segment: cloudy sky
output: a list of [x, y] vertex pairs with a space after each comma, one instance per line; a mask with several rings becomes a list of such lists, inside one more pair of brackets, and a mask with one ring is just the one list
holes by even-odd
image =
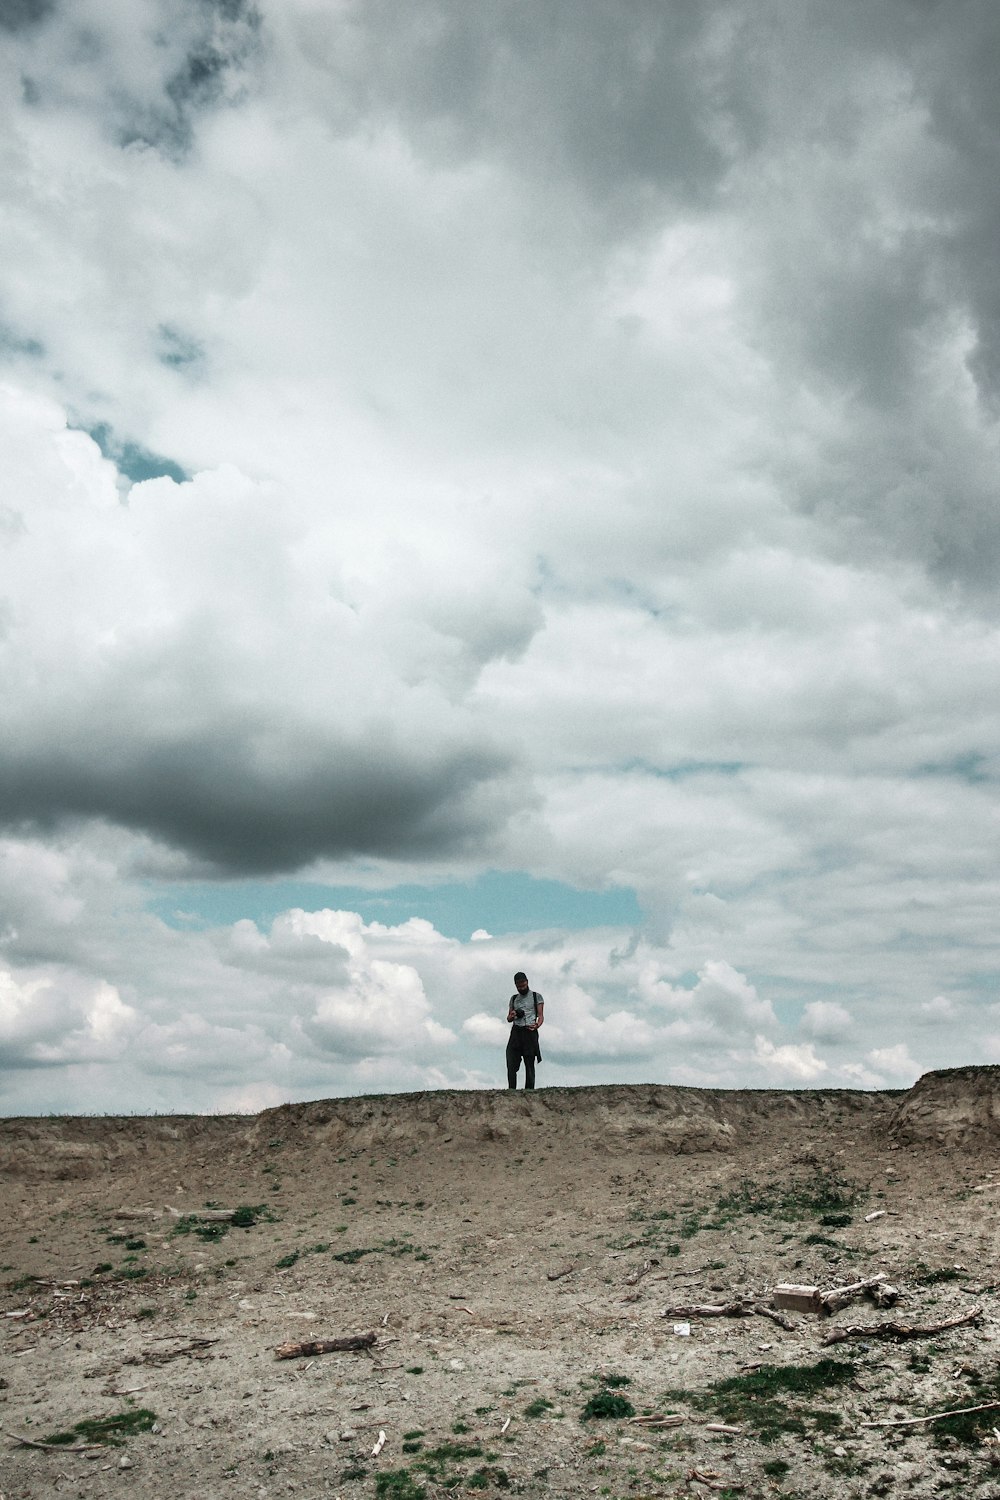
[[1000, 607], [1000, 257], [1000, 10], [986, 0], [295, 0], [0, 0], [0, 1113], [240, 1110], [320, 1095], [502, 1084], [506, 1002], [516, 967], [547, 997], [542, 1084], [657, 1081], [704, 1085], [905, 1087], [927, 1068], [1000, 1058]]

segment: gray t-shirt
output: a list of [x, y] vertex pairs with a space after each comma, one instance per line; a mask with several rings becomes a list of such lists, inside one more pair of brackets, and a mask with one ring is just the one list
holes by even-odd
[[516, 1017], [513, 1024], [527, 1027], [535, 1024], [537, 1017], [537, 1005], [544, 1004], [544, 997], [540, 992], [528, 990], [523, 996], [517, 991], [511, 998], [511, 1007], [515, 1009], [523, 1009], [525, 1013], [521, 1018]]

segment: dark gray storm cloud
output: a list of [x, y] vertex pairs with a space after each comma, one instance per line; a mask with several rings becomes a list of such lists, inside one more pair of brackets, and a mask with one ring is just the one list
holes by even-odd
[[[995, 440], [988, 435], [1000, 400], [1000, 66], [1000, 12], [990, 0], [897, 0], [829, 6], [818, 0], [673, 6], [654, 1], [556, 0], [547, 5], [467, 5], [461, 0], [357, 0], [307, 30], [311, 63], [329, 76], [320, 107], [343, 133], [388, 125], [430, 161], [491, 161], [559, 200], [580, 225], [580, 263], [598, 268], [612, 245], [647, 242], [680, 215], [731, 224], [737, 318], [787, 388], [789, 404], [802, 395], [843, 415], [782, 477], [788, 505], [828, 518], [860, 556], [880, 549], [985, 596], [1000, 565]], [[971, 405], [959, 387], [966, 373], [974, 385]]]
[[74, 106], [94, 113], [110, 136], [123, 146], [149, 145], [172, 157], [184, 157], [194, 143], [198, 116], [240, 93], [239, 80], [260, 50], [261, 17], [253, 0], [194, 0], [194, 4], [159, 0], [136, 5], [125, 26], [116, 14], [102, 15], [99, 7], [57, 6], [54, 0], [0, 0], [0, 27], [24, 39], [21, 85], [24, 102], [44, 111]]
[[55, 9], [55, 0], [0, 0], [0, 29], [10, 32], [14, 32], [33, 27], [46, 18]]
[[221, 724], [206, 732], [146, 746], [87, 743], [67, 729], [62, 745], [39, 746], [26, 756], [0, 754], [0, 826], [13, 830], [48, 832], [74, 820], [97, 819], [151, 835], [222, 875], [260, 875], [292, 871], [322, 857], [431, 858], [468, 851], [494, 827], [501, 795], [492, 788], [506, 770], [502, 756], [468, 748], [425, 757], [407, 753], [389, 741], [357, 745], [332, 742], [305, 754], [300, 742], [282, 758], [259, 755], [247, 739], [230, 738]]
[[664, 5], [657, 0], [634, 0], [625, 6], [613, 0], [553, 0], [542, 7], [505, 0], [487, 6], [462, 4], [460, 0], [421, 0], [402, 8], [388, 0], [356, 0], [339, 11], [325, 60], [333, 82], [330, 110], [347, 129], [359, 118], [392, 120], [429, 155], [449, 158], [499, 155], [530, 174], [575, 181], [588, 200], [626, 206], [630, 220], [663, 193], [701, 202], [716, 188], [731, 158], [733, 140], [752, 138], [756, 129], [754, 100], [727, 55], [732, 41], [718, 38], [744, 25], [739, 8], [726, 2], [713, 7]]

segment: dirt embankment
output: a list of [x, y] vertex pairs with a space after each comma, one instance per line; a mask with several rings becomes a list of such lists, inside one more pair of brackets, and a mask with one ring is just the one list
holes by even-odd
[[[523, 1146], [543, 1130], [548, 1141], [573, 1141], [584, 1154], [626, 1152], [687, 1155], [711, 1152], [726, 1153], [780, 1124], [816, 1128], [847, 1119], [872, 1131], [896, 1130], [899, 1095], [845, 1090], [775, 1091], [727, 1091], [653, 1085], [611, 1085], [522, 1091], [448, 1091], [335, 1099], [285, 1105], [254, 1116], [61, 1117], [0, 1119], [0, 1172], [22, 1179], [84, 1180], [121, 1166], [167, 1158], [176, 1150], [235, 1163], [279, 1138], [291, 1148], [337, 1152], [348, 1149], [418, 1147], [422, 1150], [492, 1142]], [[905, 1129], [928, 1129], [936, 1109], [954, 1138], [957, 1120], [985, 1117], [982, 1108], [973, 1109], [971, 1087], [962, 1100], [934, 1095], [921, 1101], [918, 1117], [905, 1116]], [[1000, 1131], [1000, 1117], [993, 1115], [994, 1128]]]

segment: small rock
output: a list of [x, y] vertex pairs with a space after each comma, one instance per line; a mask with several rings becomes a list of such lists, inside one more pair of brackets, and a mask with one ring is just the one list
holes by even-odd
[[355, 1439], [357, 1435], [356, 1430], [350, 1428], [346, 1428], [339, 1434], [339, 1441], [349, 1441]]
[[123, 1456], [119, 1461], [118, 1469], [126, 1470], [132, 1467], [132, 1461], [127, 1456]]
[[462, 1371], [465, 1369], [465, 1365], [463, 1361], [459, 1359], [451, 1359], [449, 1362], [449, 1368], [456, 1371]]

